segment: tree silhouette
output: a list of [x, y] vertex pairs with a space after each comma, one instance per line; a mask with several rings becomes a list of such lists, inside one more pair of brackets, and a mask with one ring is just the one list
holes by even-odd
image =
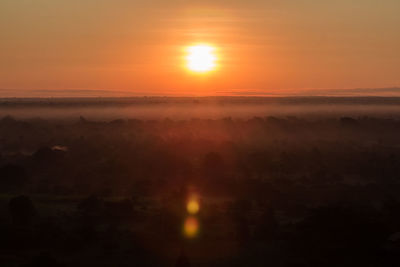
[[225, 166], [224, 161], [222, 157], [219, 153], [213, 152], [209, 152], [211, 153], [206, 154], [204, 158], [203, 164], [203, 168], [204, 172], [207, 177], [217, 178], [225, 175]]
[[255, 234], [257, 239], [262, 240], [269, 240], [273, 239], [276, 235], [278, 228], [278, 223], [276, 217], [275, 212], [273, 208], [267, 208], [263, 213], [260, 219], [259, 225], [256, 227]]
[[33, 219], [36, 214], [36, 210], [30, 198], [26, 196], [19, 196], [11, 199], [9, 203], [9, 212], [12, 218], [12, 221], [14, 225], [19, 226], [27, 226], [31, 224]]
[[7, 192], [19, 190], [24, 186], [28, 179], [25, 169], [23, 167], [13, 164], [8, 164], [0, 168], [0, 190], [3, 192]]

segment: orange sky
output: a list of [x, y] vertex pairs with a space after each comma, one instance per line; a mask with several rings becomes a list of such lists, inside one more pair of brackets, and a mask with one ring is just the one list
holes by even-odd
[[[1, 0], [0, 5], [0, 87], [8, 92], [8, 96], [30, 95], [30, 90], [49, 90], [66, 94], [83, 90], [105, 90], [117, 93], [124, 92], [135, 95], [200, 95], [297, 94], [326, 89], [357, 88], [379, 88], [400, 86], [400, 15], [400, 0], [340, 0], [332, 1], [310, 0], [273, 0], [269, 1], [257, 0], [207, 0], [203, 1], [163, 0], [143, 1], [129, 0]], [[217, 48], [220, 61], [218, 70], [205, 75], [196, 75], [185, 70], [183, 59], [185, 46], [198, 42], [214, 44]]]

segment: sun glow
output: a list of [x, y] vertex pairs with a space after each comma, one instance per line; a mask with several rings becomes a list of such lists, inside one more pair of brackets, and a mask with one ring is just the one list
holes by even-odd
[[187, 65], [188, 69], [194, 72], [203, 73], [211, 71], [215, 69], [216, 65], [217, 57], [215, 53], [216, 48], [209, 45], [194, 45], [196, 46], [191, 46], [187, 48], [187, 57], [186, 55]]

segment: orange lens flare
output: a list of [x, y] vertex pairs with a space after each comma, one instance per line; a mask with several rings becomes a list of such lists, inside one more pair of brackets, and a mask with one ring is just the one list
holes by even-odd
[[199, 225], [198, 220], [194, 217], [189, 217], [185, 220], [184, 225], [184, 233], [186, 237], [190, 238], [194, 238], [198, 233], [199, 229]]
[[194, 215], [198, 213], [200, 209], [200, 205], [198, 201], [195, 199], [191, 199], [187, 204], [186, 209], [187, 207], [187, 212], [190, 214]]

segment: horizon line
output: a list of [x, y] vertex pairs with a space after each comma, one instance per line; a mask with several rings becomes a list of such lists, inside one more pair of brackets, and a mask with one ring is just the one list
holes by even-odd
[[122, 90], [100, 89], [8, 89], [0, 88], [0, 99], [18, 99], [41, 98], [45, 99], [58, 98], [125, 98], [164, 97], [181, 97], [179, 98], [194, 97], [202, 98], [211, 97], [400, 97], [400, 87], [394, 87], [368, 88], [327, 89], [301, 89], [297, 90], [291, 89], [280, 89], [281, 93], [276, 91], [270, 92], [262, 92], [258, 90], [243, 90], [217, 91], [213, 94], [192, 94], [172, 93], [156, 94], [158, 93], [147, 94], [143, 92], [137, 92]]

